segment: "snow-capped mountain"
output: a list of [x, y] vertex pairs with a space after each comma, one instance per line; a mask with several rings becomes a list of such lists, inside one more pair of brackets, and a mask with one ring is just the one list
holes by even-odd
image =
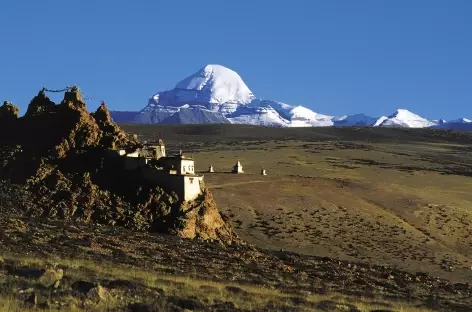
[[405, 109], [398, 109], [395, 113], [382, 120], [382, 122], [378, 123], [378, 126], [383, 127], [399, 127], [416, 128], [420, 128], [431, 127], [437, 124], [432, 121], [428, 120], [424, 118]]
[[226, 116], [231, 123], [240, 124], [245, 124], [258, 125], [269, 126], [286, 127], [291, 123], [287, 120], [281, 117], [279, 113], [273, 108], [269, 106], [262, 107], [241, 106], [233, 113]]
[[[376, 125], [376, 124], [379, 119], [380, 118], [376, 118], [368, 116], [364, 114], [355, 114], [353, 115], [346, 115], [341, 117], [337, 117], [333, 118], [334, 125], [337, 126], [372, 126]], [[387, 118], [385, 117], [380, 117], [383, 118]]]
[[[294, 106], [280, 102], [257, 99], [239, 75], [235, 71], [220, 65], [207, 65], [192, 75], [177, 83], [174, 89], [157, 93], [150, 98], [147, 106], [138, 113], [112, 112], [112, 117], [123, 122], [147, 123], [151, 124], [164, 123], [235, 123], [287, 127], [333, 126], [332, 117], [316, 113], [307, 108], [300, 106]], [[132, 120], [125, 120], [128, 115]]]
[[472, 120], [465, 118], [461, 118], [459, 119], [448, 121], [444, 121], [440, 123], [433, 127], [435, 128], [444, 129], [456, 130], [467, 131], [471, 131], [472, 129]]
[[324, 126], [333, 126], [333, 117], [316, 113], [309, 109], [302, 106], [294, 106], [284, 103], [275, 101], [267, 100], [263, 100], [255, 99], [247, 106], [257, 108], [261, 107], [270, 108], [276, 111], [280, 116], [280, 118], [284, 119], [285, 126], [292, 127], [301, 127]]
[[[208, 65], [197, 72], [181, 81], [175, 86], [174, 90], [185, 90], [184, 94], [195, 95], [201, 101], [208, 103], [214, 103], [219, 104], [230, 103], [249, 104], [255, 97], [239, 75], [235, 71], [220, 65]], [[186, 100], [194, 100], [192, 97]]]
[[405, 109], [398, 109], [394, 114], [387, 116], [373, 117], [362, 114], [358, 114], [336, 117], [320, 114], [300, 105], [292, 105], [276, 101], [258, 99], [249, 88], [238, 73], [221, 65], [207, 65], [188, 77], [177, 83], [173, 89], [157, 93], [149, 98], [148, 105], [140, 111], [111, 111], [112, 118], [118, 123], [177, 124], [213, 123], [228, 123], [286, 127], [356, 126], [391, 127], [401, 127], [418, 128], [431, 127], [449, 129], [463, 129], [472, 130], [472, 121], [464, 118], [447, 122], [442, 120], [431, 121]]

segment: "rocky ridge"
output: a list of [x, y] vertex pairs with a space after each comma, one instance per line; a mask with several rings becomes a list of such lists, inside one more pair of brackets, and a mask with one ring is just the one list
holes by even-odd
[[108, 150], [117, 148], [132, 149], [142, 145], [136, 137], [126, 133], [112, 121], [105, 102], [93, 113], [88, 113], [79, 89], [74, 87], [65, 93], [63, 101], [57, 105], [48, 98], [44, 89], [32, 100], [25, 115], [19, 119], [17, 107], [6, 102], [0, 108], [0, 144], [4, 147], [0, 153], [0, 197], [1, 213], [88, 223], [122, 226], [137, 230], [167, 233], [189, 238], [208, 239], [228, 243], [240, 242], [229, 223], [221, 216], [209, 191], [205, 190], [202, 196], [193, 202], [183, 204], [175, 194], [167, 194], [159, 186], [143, 180], [139, 170], [125, 170], [123, 158], [115, 156]]

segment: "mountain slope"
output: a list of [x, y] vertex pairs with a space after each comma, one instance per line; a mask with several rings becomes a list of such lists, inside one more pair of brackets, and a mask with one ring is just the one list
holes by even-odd
[[348, 115], [336, 118], [333, 118], [334, 125], [337, 126], [373, 126], [377, 122], [379, 118], [376, 118], [368, 116], [364, 114], [356, 114], [352, 115]]
[[295, 127], [325, 126], [329, 126], [333, 125], [332, 116], [322, 115], [302, 106], [294, 106], [284, 103], [275, 101], [267, 100], [260, 100], [256, 99], [251, 102], [248, 106], [255, 107], [261, 107], [270, 108], [276, 111], [280, 116], [280, 117], [286, 121], [286, 126]]
[[459, 119], [448, 121], [446, 121], [434, 126], [434, 128], [465, 131], [472, 131], [472, 120], [465, 118], [461, 118]]
[[384, 127], [398, 127], [417, 128], [421, 128], [430, 127], [435, 125], [435, 123], [405, 109], [398, 109], [395, 113], [389, 116], [377, 126]]
[[179, 111], [166, 118], [159, 123], [164, 124], [192, 124], [215, 123], [231, 123], [222, 114], [213, 112], [205, 109], [199, 108], [180, 108]]
[[255, 125], [277, 126], [286, 127], [294, 126], [298, 127], [325, 126], [333, 126], [332, 117], [316, 113], [307, 108], [300, 106], [294, 106], [274, 101], [262, 101], [257, 99], [239, 75], [235, 71], [220, 65], [207, 65], [188, 77], [177, 83], [174, 89], [157, 93], [148, 100], [148, 105], [138, 113], [112, 112], [112, 117], [123, 123], [145, 123], [150, 124], [171, 123], [241, 123]]
[[262, 107], [255, 107], [241, 106], [232, 114], [226, 116], [231, 123], [240, 124], [260, 125], [267, 126], [272, 126], [285, 127], [289, 125], [289, 121], [281, 117], [277, 111], [270, 106]]

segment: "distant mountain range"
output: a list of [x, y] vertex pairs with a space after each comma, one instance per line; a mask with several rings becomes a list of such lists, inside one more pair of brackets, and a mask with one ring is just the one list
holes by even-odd
[[349, 115], [338, 117], [320, 114], [302, 106], [295, 106], [276, 101], [259, 99], [255, 96], [244, 82], [238, 73], [221, 65], [207, 65], [192, 75], [177, 83], [174, 89], [157, 93], [150, 98], [146, 107], [139, 111], [112, 111], [111, 114], [114, 121], [120, 123], [171, 124], [233, 123], [281, 127], [309, 127], [342, 126], [402, 127], [409, 128], [424, 128], [428, 127], [445, 129], [466, 130], [472, 130], [472, 120], [464, 118], [450, 121], [438, 120], [429, 120], [404, 109], [400, 109], [388, 116], [373, 117], [362, 114]]

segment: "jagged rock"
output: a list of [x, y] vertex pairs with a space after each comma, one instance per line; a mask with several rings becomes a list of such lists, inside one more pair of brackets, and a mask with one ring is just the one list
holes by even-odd
[[178, 225], [177, 232], [179, 236], [187, 238], [196, 238], [204, 240], [212, 239], [221, 241], [227, 244], [238, 242], [239, 239], [234, 232], [230, 223], [225, 221], [223, 216], [218, 211], [211, 193], [207, 190], [205, 190], [202, 197], [184, 206], [182, 210], [182, 216], [179, 217], [180, 222]]
[[64, 102], [71, 102], [76, 105], [81, 106], [85, 106], [85, 102], [84, 102], [82, 94], [79, 88], [75, 86], [72, 86], [69, 91], [66, 91], [64, 97]]
[[25, 117], [29, 117], [41, 114], [52, 112], [56, 109], [56, 107], [55, 103], [50, 100], [46, 95], [45, 91], [43, 88], [34, 99], [31, 101], [25, 114]]
[[53, 268], [45, 270], [45, 271], [41, 276], [38, 281], [39, 284], [44, 287], [50, 287], [54, 286], [54, 288], [56, 288], [60, 285], [56, 282], [60, 282], [62, 280], [64, 273], [62, 269], [51, 269]]
[[2, 123], [6, 123], [14, 121], [18, 119], [19, 110], [18, 107], [7, 101], [4, 101], [3, 105], [1, 106], [0, 107], [0, 120]]
[[101, 146], [107, 148], [117, 148], [130, 146], [133, 147], [140, 145], [140, 144], [136, 138], [125, 133], [112, 121], [110, 113], [105, 103], [102, 100], [102, 102], [98, 109], [92, 115], [100, 129], [103, 133], [100, 143]]
[[100, 106], [99, 106], [94, 114], [94, 117], [97, 122], [106, 123], [111, 123], [111, 118], [110, 113], [105, 103], [102, 101]]

